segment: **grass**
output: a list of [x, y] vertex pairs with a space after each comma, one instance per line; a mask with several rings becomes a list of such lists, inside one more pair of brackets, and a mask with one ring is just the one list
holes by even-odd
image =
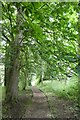
[[77, 77], [72, 77], [71, 79], [66, 81], [66, 85], [64, 80], [59, 81], [55, 80], [51, 81], [53, 82], [50, 81], [44, 82], [43, 85], [41, 83], [38, 87], [43, 90], [46, 94], [49, 94], [54, 95], [54, 94], [58, 96], [59, 97], [66, 99], [76, 100], [78, 91], [78, 85], [77, 87], [78, 83]]
[[[47, 96], [48, 100], [48, 105], [49, 103], [51, 113], [53, 118], [54, 118], [54, 114], [57, 114], [55, 113], [56, 111], [56, 110], [54, 106], [55, 103], [54, 102], [54, 98], [56, 98], [56, 101], [55, 102], [58, 104], [60, 104], [60, 101], [63, 101], [64, 105], [66, 102], [64, 101], [70, 102], [72, 105], [72, 111], [75, 110], [73, 111], [78, 111], [78, 106], [77, 108], [78, 100], [77, 98], [78, 94], [78, 78], [73, 76], [71, 79], [66, 82], [66, 85], [64, 80], [59, 81], [55, 80], [51, 81], [53, 82], [49, 81], [46, 81], [42, 84], [41, 84], [38, 86], [40, 90], [41, 89]], [[69, 111], [67, 109], [66, 107], [66, 111]], [[69, 106], [68, 104], [67, 106]]]

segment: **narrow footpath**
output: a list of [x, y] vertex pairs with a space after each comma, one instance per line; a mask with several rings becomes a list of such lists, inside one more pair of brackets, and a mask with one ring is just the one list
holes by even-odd
[[[80, 120], [79, 116], [78, 115], [78, 111], [79, 110], [75, 109], [75, 103], [74, 105], [73, 101], [60, 98], [55, 95], [48, 95], [48, 99], [46, 96], [42, 91], [38, 88], [34, 86], [33, 86], [28, 90], [24, 91], [19, 97], [18, 95], [18, 102], [14, 103], [12, 102], [7, 104], [5, 103], [6, 104], [3, 103], [2, 117], [5, 118], [14, 118], [12, 119], [18, 118], [22, 118], [22, 120], [25, 118], [25, 120], [30, 120], [30, 118], [32, 118], [38, 120], [40, 118], [42, 118], [42, 120], [51, 118], [53, 119], [57, 119], [64, 120], [62, 119], [71, 120]], [[5, 120], [4, 118], [3, 120]]]
[[33, 95], [31, 108], [30, 106], [29, 109], [25, 111], [24, 118], [51, 118], [51, 116], [48, 104], [47, 99], [43, 92], [42, 92], [34, 86], [32, 88]]

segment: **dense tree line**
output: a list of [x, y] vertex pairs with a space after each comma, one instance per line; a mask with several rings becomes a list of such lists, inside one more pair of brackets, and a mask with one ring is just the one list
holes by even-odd
[[[42, 82], [47, 79], [53, 80], [56, 79], [61, 80], [59, 79], [64, 79], [64, 81], [67, 77], [71, 77], [73, 74], [77, 75], [78, 71], [77, 72], [78, 60], [77, 56], [78, 38], [78, 26], [77, 28], [78, 20], [78, 3], [75, 2], [71, 3], [59, 2], [61, 3], [55, 2], [50, 3], [44, 2], [35, 2], [37, 3], [31, 2], [22, 2], [16, 3], [18, 2], [12, 2], [8, 3], [2, 2], [2, 40], [0, 43], [2, 50], [5, 54], [4, 58], [3, 56], [3, 61], [5, 65], [5, 76], [4, 81], [6, 88], [6, 97], [10, 100], [16, 98], [18, 93], [18, 87], [20, 80], [23, 85], [23, 89], [25, 89], [27, 85], [31, 85], [32, 75], [33, 77], [34, 73], [39, 80], [39, 83]], [[5, 43], [3, 47], [2, 45], [3, 41]]]

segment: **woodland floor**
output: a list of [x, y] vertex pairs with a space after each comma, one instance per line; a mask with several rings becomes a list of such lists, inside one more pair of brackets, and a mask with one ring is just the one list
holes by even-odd
[[8, 118], [38, 118], [36, 119], [41, 118], [60, 118], [60, 120], [63, 120], [65, 118], [69, 118], [71, 120], [76, 120], [78, 117], [78, 120], [79, 120], [77, 112], [74, 106], [74, 103], [73, 102], [69, 100], [65, 100], [56, 96], [51, 96], [51, 95], [47, 97], [46, 96], [42, 91], [35, 87], [32, 87], [32, 88], [26, 91], [25, 91], [19, 95], [19, 100], [15, 103], [9, 103], [7, 104], [3, 102], [3, 104], [2, 115], [3, 119]]

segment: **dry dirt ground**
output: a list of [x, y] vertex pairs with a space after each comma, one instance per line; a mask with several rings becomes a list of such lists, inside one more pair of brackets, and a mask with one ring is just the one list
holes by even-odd
[[74, 104], [73, 102], [68, 100], [64, 100], [55, 96], [52, 96], [46, 97], [43, 92], [34, 86], [35, 87], [31, 87], [31, 90], [23, 92], [24, 93], [19, 96], [19, 99], [17, 103], [9, 103], [7, 104], [3, 102], [3, 106], [2, 113], [3, 119], [6, 118], [23, 118], [21, 119], [28, 118], [26, 119], [31, 118], [35, 118], [40, 119], [38, 118], [43, 118], [43, 120], [46, 118], [53, 118], [53, 119], [54, 120], [54, 118], [57, 118], [60, 120], [66, 119], [67, 120], [67, 119], [72, 120], [77, 120], [77, 119], [79, 120], [77, 112], [74, 108]]

